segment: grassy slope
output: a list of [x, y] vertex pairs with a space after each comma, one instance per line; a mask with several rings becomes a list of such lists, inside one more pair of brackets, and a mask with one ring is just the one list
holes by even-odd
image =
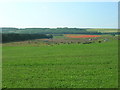
[[81, 45], [77, 44], [65, 45], [45, 46], [37, 47], [17, 47], [19, 46], [14, 47], [10, 47], [4, 46], [3, 49], [3, 87], [12, 88], [10, 87], [17, 88], [31, 88], [49, 88], [53, 87], [62, 88], [60, 87], [67, 88], [72, 88], [70, 87], [77, 88], [86, 88], [90, 87], [95, 88], [100, 88], [100, 87], [104, 88], [108, 87], [110, 88], [117, 87], [117, 58], [118, 54], [117, 49], [117, 42], [115, 41], [111, 41], [111, 42], [92, 44], [85, 45], [81, 44]]

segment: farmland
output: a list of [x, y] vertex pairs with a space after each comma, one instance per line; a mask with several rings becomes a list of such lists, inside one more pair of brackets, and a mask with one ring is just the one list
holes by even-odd
[[[80, 38], [76, 38], [64, 37], [67, 35], [59, 35], [53, 37], [55, 38], [51, 39], [40, 39], [23, 41], [6, 43], [3, 44], [3, 88], [114, 88], [118, 87], [118, 56], [118, 40], [117, 36], [106, 35], [102, 35], [99, 37]], [[90, 44], [85, 42], [91, 42]], [[91, 39], [90, 41], [88, 40]]]
[[98, 35], [66, 35], [66, 37], [75, 38], [86, 38], [97, 37], [101, 37]]

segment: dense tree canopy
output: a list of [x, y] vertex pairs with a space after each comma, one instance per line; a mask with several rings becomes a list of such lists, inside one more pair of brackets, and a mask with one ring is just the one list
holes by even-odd
[[38, 34], [18, 34], [12, 33], [10, 34], [2, 34], [2, 42], [6, 42], [19, 41], [29, 40], [36, 39], [47, 38], [50, 39], [48, 38], [53, 38], [53, 36], [52, 35]]

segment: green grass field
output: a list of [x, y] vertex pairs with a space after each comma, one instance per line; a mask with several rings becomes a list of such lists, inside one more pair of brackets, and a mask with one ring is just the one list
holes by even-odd
[[113, 88], [118, 87], [118, 44], [117, 40], [110, 40], [112, 41], [102, 43], [82, 44], [63, 44], [51, 46], [26, 46], [28, 47], [22, 46], [3, 46], [3, 88]]
[[119, 30], [117, 29], [102, 29], [98, 28], [100, 29], [87, 29], [87, 31], [95, 31], [103, 33], [104, 32], [119, 32]]

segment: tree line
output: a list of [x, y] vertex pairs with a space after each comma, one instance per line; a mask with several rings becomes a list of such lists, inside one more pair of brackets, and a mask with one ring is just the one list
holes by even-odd
[[42, 34], [20, 34], [10, 33], [6, 34], [2, 33], [2, 41], [3, 43], [6, 42], [21, 41], [28, 40], [38, 39], [47, 38], [48, 39], [53, 38], [53, 36], [49, 34], [50, 35]]
[[65, 27], [67, 28], [2, 28], [2, 33], [18, 33], [31, 34], [37, 34], [35, 33], [39, 34], [37, 33], [42, 34], [76, 34], [85, 33], [89, 32], [85, 29], [75, 28], [69, 28]]
[[98, 35], [106, 34], [110, 34], [115, 35], [116, 34], [120, 34], [119, 32], [105, 32], [91, 31], [87, 31], [87, 29], [79, 28], [66, 28], [68, 27], [62, 28], [11, 28], [5, 27], [7, 28], [2, 28], [2, 33], [12, 33], [27, 34], [97, 34], [95, 35], [99, 34]]

